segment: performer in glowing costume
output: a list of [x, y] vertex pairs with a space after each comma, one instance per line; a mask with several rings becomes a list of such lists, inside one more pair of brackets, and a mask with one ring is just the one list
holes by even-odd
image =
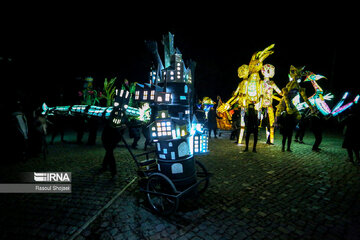
[[263, 101], [262, 106], [264, 109], [268, 117], [267, 116], [268, 123], [264, 124], [266, 125], [266, 134], [267, 144], [273, 144], [274, 142], [274, 112], [272, 104], [274, 98], [275, 99], [279, 101], [281, 100], [281, 99], [273, 95], [273, 91], [275, 88], [275, 90], [278, 94], [282, 96], [281, 90], [278, 88], [274, 81], [270, 81], [270, 77], [272, 79], [275, 74], [275, 68], [272, 64], [267, 64], [262, 67], [261, 72], [264, 77], [264, 80], [262, 81], [263, 95]]
[[279, 117], [284, 110], [288, 113], [286, 114], [294, 115], [298, 121], [302, 118], [298, 110], [294, 104], [293, 105], [292, 99], [299, 93], [311, 110], [314, 111], [313, 107], [306, 96], [305, 89], [300, 87], [298, 80], [300, 81], [301, 77], [305, 75], [303, 71], [304, 67], [301, 67], [297, 68], [292, 65], [290, 66], [289, 81], [285, 88], [282, 89], [282, 94], [283, 96], [280, 102], [276, 107], [277, 108], [276, 112], [276, 116]]
[[263, 65], [263, 61], [270, 55], [274, 53], [273, 49], [275, 45], [273, 44], [261, 51], [254, 53], [248, 66], [243, 64], [238, 70], [238, 74], [239, 78], [243, 78], [243, 81], [239, 83], [238, 87], [231, 98], [224, 104], [218, 108], [218, 112], [222, 113], [230, 109], [230, 107], [236, 103], [238, 103], [241, 108], [241, 128], [238, 143], [239, 144], [241, 143], [243, 138], [245, 127], [244, 115], [248, 104], [253, 103], [256, 111], [261, 111], [262, 106], [263, 92], [262, 84], [260, 79], [259, 72]]

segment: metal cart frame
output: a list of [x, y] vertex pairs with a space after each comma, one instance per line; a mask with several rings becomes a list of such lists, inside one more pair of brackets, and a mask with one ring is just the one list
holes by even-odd
[[[145, 193], [148, 201], [152, 209], [157, 213], [166, 216], [175, 213], [178, 208], [180, 199], [185, 197], [189, 192], [195, 191], [199, 194], [203, 193], [209, 185], [210, 174], [202, 163], [196, 160], [195, 159], [196, 173], [196, 183], [192, 184], [182, 191], [178, 190], [170, 178], [164, 174], [158, 171], [156, 152], [155, 150], [150, 151], [138, 154], [134, 154], [124, 137], [122, 137], [122, 141], [137, 165], [137, 172], [139, 176], [139, 181], [140, 191]], [[143, 156], [145, 156], [145, 160], [141, 161], [137, 159]], [[149, 156], [154, 154], [154, 158], [152, 160]]]

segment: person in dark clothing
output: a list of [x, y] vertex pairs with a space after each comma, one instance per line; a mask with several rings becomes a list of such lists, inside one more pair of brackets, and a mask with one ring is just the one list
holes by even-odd
[[301, 115], [301, 118], [299, 122], [298, 123], [298, 127], [296, 128], [295, 141], [301, 144], [305, 144], [303, 140], [305, 133], [308, 120], [305, 116], [306, 116], [306, 113], [304, 111]]
[[57, 134], [60, 134], [60, 138], [62, 143], [63, 143], [67, 142], [64, 139], [64, 134], [65, 122], [67, 119], [66, 117], [62, 115], [59, 115], [55, 117], [53, 116], [51, 116], [49, 121], [52, 134], [50, 144], [52, 145]]
[[233, 129], [230, 136], [230, 140], [234, 140], [235, 138], [237, 139], [235, 143], [237, 144], [240, 131], [241, 119], [241, 112], [239, 108], [237, 107], [236, 107], [232, 116], [232, 129]]
[[321, 114], [318, 111], [310, 115], [310, 129], [313, 133], [315, 138], [315, 141], [313, 145], [312, 150], [318, 152], [321, 150], [319, 147], [322, 141], [322, 127], [323, 123]]
[[280, 134], [283, 136], [282, 141], [282, 152], [286, 151], [285, 150], [286, 140], [287, 142], [287, 151], [290, 152], [291, 152], [291, 143], [293, 132], [294, 127], [295, 129], [296, 123], [296, 119], [294, 115], [295, 114], [288, 114], [284, 111], [281, 115], [278, 120], [279, 126], [280, 124]]
[[96, 143], [97, 132], [99, 124], [99, 119], [95, 118], [90, 118], [87, 120], [88, 124], [88, 129], [89, 133], [87, 145], [92, 146], [90, 145], [95, 145]]
[[195, 115], [198, 122], [204, 124], [206, 123], [206, 117], [205, 110], [204, 112], [202, 105], [201, 107], [196, 109], [194, 112]]
[[115, 128], [111, 126], [109, 122], [105, 124], [104, 129], [102, 135], [102, 143], [104, 147], [106, 152], [103, 160], [102, 167], [99, 172], [103, 172], [109, 169], [113, 178], [116, 176], [117, 172], [116, 168], [116, 164], [114, 154], [114, 150], [121, 139], [123, 134], [124, 134], [125, 127]]
[[360, 118], [360, 109], [359, 104], [355, 104], [352, 108], [346, 117], [340, 121], [345, 127], [345, 131], [342, 147], [346, 149], [348, 154], [349, 160], [350, 162], [354, 163], [353, 154], [354, 153], [356, 158], [357, 164], [360, 165], [360, 156], [359, 158], [360, 142], [359, 136], [360, 134], [360, 124], [359, 126]]
[[248, 151], [250, 135], [253, 133], [254, 137], [253, 150], [253, 152], [256, 152], [256, 147], [258, 136], [259, 119], [258, 119], [256, 110], [254, 108], [254, 104], [249, 104], [248, 107], [248, 109], [245, 115], [245, 121], [246, 131], [245, 140], [246, 146], [244, 152], [246, 152]]
[[148, 129], [149, 124], [144, 124], [142, 127], [142, 133], [145, 138], [144, 149], [145, 152], [147, 150], [147, 146], [151, 146], [151, 141], [149, 127]]
[[11, 133], [10, 138], [12, 153], [12, 157], [17, 160], [25, 161], [28, 159], [29, 151], [28, 145], [29, 143], [28, 138], [29, 140], [29, 135], [27, 119], [23, 111], [23, 106], [21, 102], [17, 101], [16, 105], [14, 106], [14, 110], [11, 115], [11, 124], [8, 128], [12, 130]]
[[208, 122], [209, 134], [209, 138], [211, 138], [211, 133], [213, 130], [214, 134], [214, 137], [217, 138], [217, 122], [216, 118], [220, 119], [222, 118], [218, 116], [214, 107], [211, 107], [208, 114]]
[[132, 145], [130, 146], [134, 149], [137, 149], [138, 142], [140, 139], [140, 132], [141, 124], [136, 121], [135, 119], [131, 119], [128, 124], [129, 133], [129, 137], [134, 139]]
[[74, 120], [74, 126], [77, 134], [76, 141], [77, 144], [82, 144], [82, 139], [85, 131], [85, 127], [86, 121], [84, 117], [83, 116], [79, 116], [75, 115]]

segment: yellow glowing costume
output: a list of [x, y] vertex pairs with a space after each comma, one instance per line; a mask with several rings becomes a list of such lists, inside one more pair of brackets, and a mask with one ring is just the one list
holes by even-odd
[[222, 113], [230, 109], [230, 107], [236, 103], [241, 107], [242, 114], [241, 115], [241, 125], [240, 134], [238, 142], [240, 144], [243, 138], [245, 128], [245, 124], [244, 117], [246, 109], [249, 103], [253, 103], [255, 106], [255, 110], [259, 111], [262, 107], [263, 90], [259, 72], [263, 65], [263, 61], [270, 55], [275, 51], [272, 51], [274, 44], [273, 44], [261, 51], [254, 53], [249, 64], [250, 65], [242, 65], [238, 70], [238, 74], [239, 78], [243, 78], [243, 81], [239, 83], [238, 87], [231, 98], [227, 102], [223, 104], [218, 109], [219, 112]]
[[301, 118], [301, 116], [298, 110], [292, 102], [292, 100], [299, 92], [303, 99], [312, 111], [314, 111], [314, 109], [307, 97], [305, 92], [305, 88], [301, 88], [298, 82], [299, 79], [304, 75], [303, 71], [304, 67], [297, 68], [291, 65], [290, 70], [289, 77], [289, 81], [285, 88], [282, 89], [282, 92], [283, 96], [280, 102], [276, 107], [277, 108], [276, 112], [276, 116], [279, 117], [283, 111], [286, 111], [286, 113], [291, 115], [293, 114], [299, 121]]
[[218, 104], [217, 113], [220, 118], [221, 116], [221, 119], [217, 118], [217, 128], [221, 130], [232, 130], [232, 126], [231, 122], [230, 122], [232, 118], [229, 112], [230, 111], [220, 112], [218, 110], [219, 106], [221, 106], [223, 104], [220, 97], [218, 95]]
[[266, 127], [266, 138], [270, 144], [274, 144], [274, 112], [272, 104], [274, 98], [275, 99], [279, 101], [281, 100], [281, 99], [273, 95], [274, 88], [276, 92], [280, 95], [282, 95], [281, 91], [277, 86], [274, 81], [270, 81], [270, 77], [272, 79], [275, 74], [275, 68], [272, 64], [267, 64], [262, 67], [261, 72], [264, 77], [264, 80], [262, 81], [263, 97], [262, 107], [267, 111], [269, 124], [269, 128]]

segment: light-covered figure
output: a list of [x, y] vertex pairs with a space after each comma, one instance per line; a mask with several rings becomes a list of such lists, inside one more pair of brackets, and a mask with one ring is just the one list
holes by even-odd
[[238, 140], [239, 145], [242, 141], [243, 137], [245, 128], [245, 124], [244, 117], [248, 104], [254, 104], [256, 110], [260, 115], [262, 107], [263, 95], [263, 90], [261, 80], [259, 73], [263, 65], [263, 61], [270, 55], [274, 53], [273, 49], [275, 45], [273, 44], [261, 51], [254, 53], [250, 61], [249, 65], [242, 65], [238, 70], [238, 74], [239, 78], [243, 78], [243, 81], [239, 83], [238, 87], [231, 98], [228, 101], [218, 108], [218, 111], [222, 113], [230, 109], [230, 107], [236, 103], [241, 107], [241, 127]]
[[282, 96], [281, 90], [278, 88], [274, 81], [271, 81], [270, 78], [273, 78], [275, 74], [275, 68], [272, 64], [267, 64], [262, 67], [261, 72], [264, 77], [264, 80], [262, 81], [263, 95], [263, 101], [262, 106], [264, 110], [264, 113], [268, 114], [266, 120], [269, 122], [266, 122], [266, 134], [267, 144], [273, 144], [274, 142], [274, 112], [272, 104], [273, 103], [273, 99], [280, 101], [281, 99], [273, 95], [273, 91], [275, 88], [275, 90], [278, 94]]
[[308, 105], [312, 112], [314, 109], [307, 97], [305, 92], [305, 88], [301, 88], [299, 84], [300, 81], [301, 83], [301, 77], [307, 75], [303, 71], [305, 67], [301, 67], [297, 68], [292, 65], [290, 66], [289, 81], [284, 89], [282, 89], [282, 94], [283, 96], [280, 102], [276, 107], [277, 108], [276, 112], [276, 116], [280, 118], [282, 111], [286, 111], [287, 114], [295, 116], [296, 119], [299, 120], [301, 119], [301, 116], [298, 110], [292, 101], [294, 97], [296, 97], [299, 93], [302, 98], [303, 98], [304, 102]]

